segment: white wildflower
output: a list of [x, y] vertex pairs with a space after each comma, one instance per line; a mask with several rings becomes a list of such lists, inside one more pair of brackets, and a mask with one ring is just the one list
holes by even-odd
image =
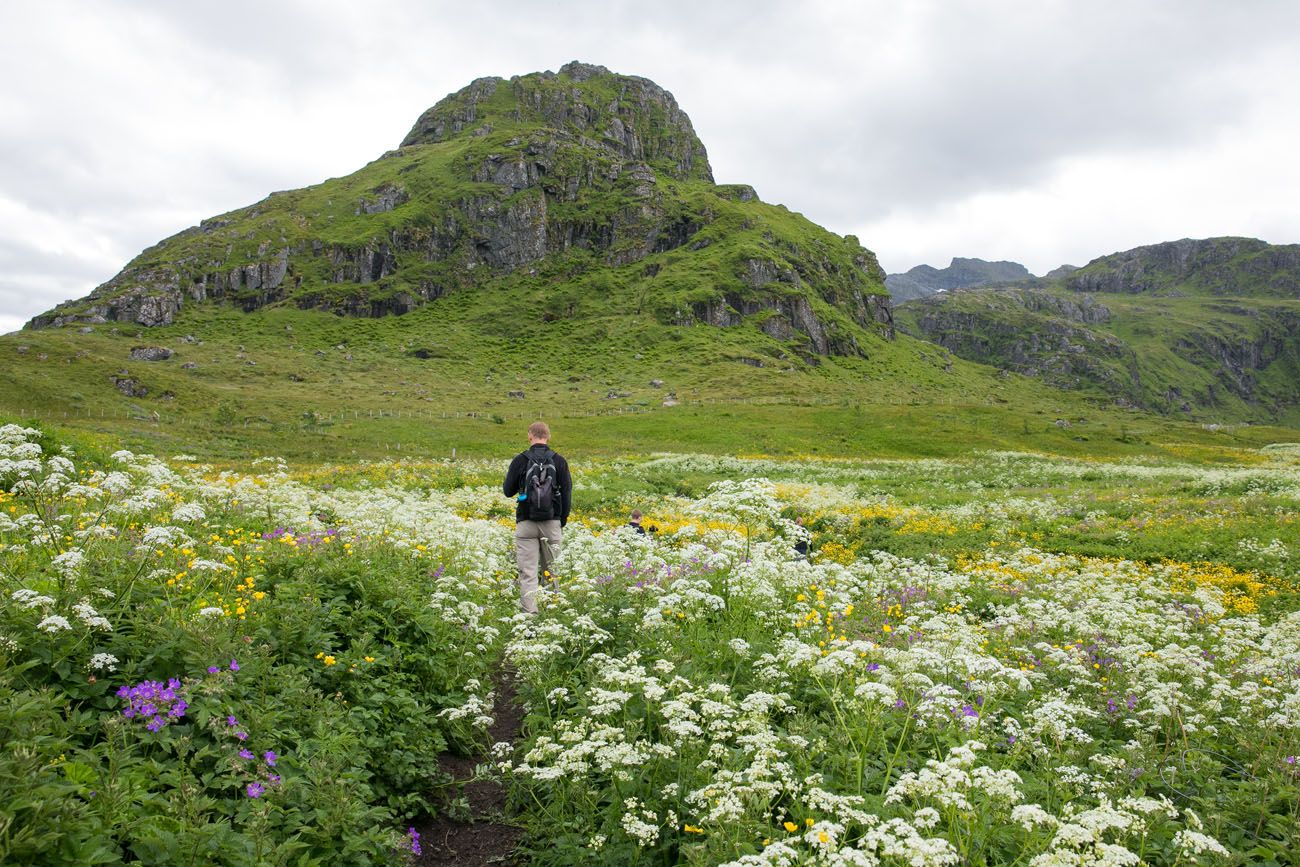
[[51, 615], [46, 617], [37, 624], [37, 629], [53, 634], [60, 631], [70, 630], [71, 626], [69, 622], [65, 617], [58, 615]]
[[88, 671], [115, 671], [119, 660], [111, 654], [107, 653], [95, 653], [88, 661], [85, 666]]
[[38, 593], [29, 589], [22, 588], [11, 593], [11, 599], [28, 609], [51, 605], [56, 601], [52, 598]]
[[65, 578], [71, 579], [76, 577], [84, 566], [85, 560], [84, 554], [76, 549], [71, 549], [54, 557], [51, 564], [57, 572]]
[[111, 623], [91, 606], [86, 598], [73, 605], [73, 611], [81, 622], [90, 628], [111, 631], [112, 627]]
[[1232, 853], [1214, 838], [1197, 831], [1182, 829], [1173, 836], [1175, 845], [1183, 855], [1190, 855], [1195, 856], [1207, 853], [1227, 857]]

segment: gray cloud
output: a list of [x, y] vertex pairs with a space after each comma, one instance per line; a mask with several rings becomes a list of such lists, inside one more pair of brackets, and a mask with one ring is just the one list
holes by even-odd
[[[108, 278], [137, 251], [201, 219], [258, 200], [268, 193], [348, 173], [395, 145], [424, 108], [477, 76], [521, 74], [581, 59], [654, 79], [675, 93], [707, 145], [719, 180], [752, 182], [766, 200], [784, 203], [839, 232], [856, 231], [893, 271], [959, 254], [1014, 258], [1045, 268], [1122, 248], [1192, 233], [1195, 228], [1300, 239], [1289, 173], [1272, 190], [1257, 182], [1250, 209], [1232, 199], [1231, 184], [1205, 185], [1203, 177], [1229, 178], [1252, 153], [1281, 162], [1298, 131], [1276, 96], [1300, 78], [1300, 5], [1287, 2], [1040, 3], [1036, 2], [663, 2], [652, 8], [625, 0], [563, 4], [308, 0], [182, 4], [151, 0], [96, 4], [53, 2], [0, 8], [0, 71], [12, 85], [0, 97], [0, 323], [35, 314]], [[1187, 201], [1176, 182], [1149, 187], [1151, 160], [1187, 167]], [[1081, 162], [1112, 166], [1081, 181]], [[1132, 217], [1116, 224], [1105, 203]], [[1026, 215], [1018, 195], [1039, 211]]]

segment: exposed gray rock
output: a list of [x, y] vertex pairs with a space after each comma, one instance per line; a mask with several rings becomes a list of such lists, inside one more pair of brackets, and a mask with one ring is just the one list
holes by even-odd
[[128, 397], [135, 398], [142, 398], [147, 396], [149, 389], [134, 378], [119, 376], [114, 376], [113, 381], [115, 386], [119, 392]]
[[129, 355], [131, 359], [151, 362], [162, 361], [170, 359], [174, 354], [173, 350], [165, 347], [155, 346], [139, 346], [131, 348]]
[[404, 186], [388, 184], [376, 188], [359, 202], [355, 214], [374, 214], [386, 212], [409, 200], [409, 195]]
[[745, 202], [756, 201], [760, 199], [753, 187], [747, 184], [727, 184], [717, 186], [719, 194], [734, 201]]
[[186, 362], [180, 365], [181, 369], [192, 370], [198, 367], [197, 363], [190, 361], [192, 362]]

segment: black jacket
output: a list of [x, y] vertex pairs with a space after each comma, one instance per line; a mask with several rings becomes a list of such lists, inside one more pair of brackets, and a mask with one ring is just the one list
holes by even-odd
[[[566, 524], [571, 510], [572, 482], [569, 467], [565, 459], [546, 445], [540, 443], [531, 446], [528, 451], [538, 460], [548, 452], [556, 468], [556, 478], [561, 498], [561, 508], [560, 519], [562, 527]], [[505, 477], [503, 491], [506, 496], [517, 496], [521, 492], [528, 461], [527, 453], [521, 453], [512, 460]], [[524, 501], [518, 501], [516, 508], [516, 521], [528, 520]]]

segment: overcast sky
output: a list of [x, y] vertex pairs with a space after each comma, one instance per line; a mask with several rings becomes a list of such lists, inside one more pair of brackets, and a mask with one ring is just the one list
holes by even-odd
[[764, 200], [783, 204], [842, 234], [855, 233], [890, 272], [964, 256], [1021, 261], [1036, 273], [1138, 245], [1186, 237], [1248, 234], [1276, 243], [1300, 243], [1300, 2], [1260, 0], [1121, 2], [843, 0], [839, 2], [644, 2], [417, 2], [413, 0], [225, 0], [201, 3], [43, 0], [0, 7], [0, 333], [110, 278], [141, 249], [206, 217], [258, 201], [268, 193], [347, 174], [398, 144], [423, 109], [477, 77], [554, 70], [573, 58], [653, 79], [674, 93], [707, 147], [717, 181], [752, 183]]

